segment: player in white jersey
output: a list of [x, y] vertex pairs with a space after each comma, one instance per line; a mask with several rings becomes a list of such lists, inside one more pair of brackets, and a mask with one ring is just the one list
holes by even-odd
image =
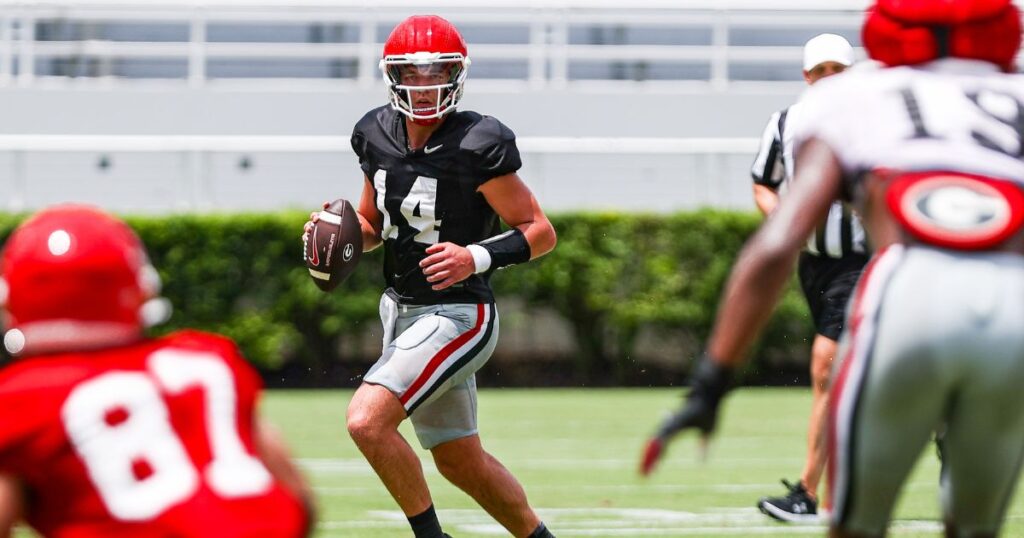
[[718, 406], [731, 384], [732, 374], [771, 313], [805, 237], [837, 197], [851, 200], [861, 213], [876, 253], [858, 286], [842, 343], [831, 395], [829, 475], [833, 498], [832, 537], [883, 536], [900, 488], [935, 429], [944, 429], [943, 512], [948, 536], [988, 537], [997, 535], [1024, 458], [1024, 401], [1019, 396], [1024, 380], [1024, 223], [1024, 77], [1010, 74], [1021, 40], [1020, 12], [1009, 0], [880, 0], [869, 11], [862, 39], [871, 57], [891, 67], [836, 77], [818, 84], [807, 94], [801, 131], [796, 134], [798, 160], [793, 188], [744, 250], [732, 273], [704, 359], [697, 369], [686, 405], [662, 431], [666, 434], [693, 427], [708, 435], [714, 429]]
[[[792, 484], [782, 480], [788, 491], [782, 496], [761, 498], [756, 506], [769, 517], [788, 522], [818, 522], [818, 488], [826, 463], [825, 428], [830, 374], [845, 316], [845, 309], [868, 257], [863, 228], [859, 220], [846, 204], [836, 201], [808, 239], [798, 263], [798, 277], [814, 323], [815, 334], [811, 349], [810, 368], [812, 395], [811, 411], [808, 422], [806, 459], [799, 480]], [[774, 210], [793, 178], [793, 135], [799, 128], [802, 104], [798, 102], [773, 114], [763, 134], [761, 147], [751, 171], [755, 201], [760, 211], [766, 216]], [[846, 39], [836, 34], [821, 34], [808, 41], [804, 47], [803, 78], [810, 86], [844, 71], [854, 63], [854, 51]]]

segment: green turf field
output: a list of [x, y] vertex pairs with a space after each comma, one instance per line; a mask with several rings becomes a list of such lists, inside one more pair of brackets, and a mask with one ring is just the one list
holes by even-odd
[[[726, 537], [823, 535], [823, 527], [796, 527], [773, 523], [753, 508], [758, 496], [781, 494], [780, 477], [795, 479], [801, 469], [810, 392], [806, 389], [741, 389], [730, 397], [725, 406], [720, 431], [705, 463], [697, 461], [696, 441], [689, 437], [672, 445], [667, 461], [651, 480], [639, 480], [635, 471], [642, 442], [665, 412], [679, 404], [681, 391], [659, 389], [482, 390], [480, 400], [480, 424], [485, 447], [503, 461], [523, 483], [533, 505], [558, 537]], [[351, 391], [269, 391], [262, 408], [266, 416], [281, 428], [315, 487], [320, 508], [319, 537], [375, 538], [412, 536], [405, 520], [346, 434], [343, 416]], [[907, 486], [891, 536], [939, 536], [937, 501], [937, 462], [930, 447]], [[446, 530], [456, 538], [508, 536], [463, 493], [447, 484], [434, 469], [427, 453], [422, 452], [435, 503]], [[1014, 501], [1003, 537], [1024, 537], [1024, 500]]]
[[[558, 537], [663, 537], [706, 536], [725, 537], [823, 535], [823, 527], [794, 527], [771, 522], [753, 507], [759, 496], [782, 494], [781, 477], [796, 479], [802, 465], [809, 389], [742, 389], [727, 400], [719, 434], [705, 463], [697, 461], [696, 441], [689, 437], [673, 444], [666, 462], [652, 479], [640, 480], [635, 471], [642, 442], [667, 410], [678, 405], [680, 391], [659, 389], [539, 390], [482, 390], [480, 398], [480, 423], [483, 442], [523, 483], [533, 505]], [[266, 415], [282, 428], [314, 484], [321, 508], [318, 537], [411, 537], [406, 522], [346, 434], [342, 420], [350, 391], [271, 391], [263, 404]], [[930, 446], [907, 486], [890, 535], [897, 536], [937, 536], [937, 462]], [[422, 452], [436, 507], [447, 532], [456, 538], [508, 536], [463, 493], [447, 484], [434, 469], [427, 452]], [[1013, 505], [1003, 536], [1024, 537], [1024, 502], [1018, 499]]]

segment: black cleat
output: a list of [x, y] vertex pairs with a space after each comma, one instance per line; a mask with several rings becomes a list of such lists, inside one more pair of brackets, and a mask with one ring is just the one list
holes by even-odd
[[821, 521], [817, 513], [817, 502], [813, 500], [799, 481], [794, 485], [783, 478], [782, 483], [789, 491], [787, 495], [780, 497], [765, 497], [760, 499], [757, 506], [762, 513], [782, 522], [797, 523], [817, 523]]

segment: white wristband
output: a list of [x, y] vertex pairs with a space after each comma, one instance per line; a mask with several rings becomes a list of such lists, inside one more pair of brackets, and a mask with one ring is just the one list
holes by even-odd
[[477, 244], [471, 244], [466, 247], [473, 257], [475, 268], [474, 274], [477, 274], [485, 272], [489, 269], [492, 263], [491, 255], [487, 249]]

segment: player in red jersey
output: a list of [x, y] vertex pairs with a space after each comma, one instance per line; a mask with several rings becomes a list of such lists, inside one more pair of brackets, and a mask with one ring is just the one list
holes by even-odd
[[298, 537], [307, 534], [311, 520], [310, 492], [278, 436], [255, 418], [261, 381], [228, 338], [187, 330], [156, 339], [144, 338], [143, 328], [154, 316], [159, 279], [140, 241], [125, 223], [99, 210], [84, 206], [66, 205], [44, 210], [23, 223], [7, 241], [0, 266], [5, 348], [19, 360], [0, 371], [0, 535], [7, 535], [19, 519], [47, 537]]

